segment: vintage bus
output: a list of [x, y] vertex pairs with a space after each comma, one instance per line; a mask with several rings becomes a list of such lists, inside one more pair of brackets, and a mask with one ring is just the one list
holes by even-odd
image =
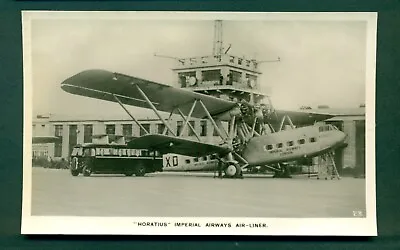
[[130, 176], [134, 175], [139, 176], [143, 176], [147, 173], [151, 173], [159, 171], [162, 171], [162, 167], [163, 160], [160, 152], [142, 149], [133, 149], [129, 148], [125, 145], [113, 144], [100, 144], [88, 143], [90, 144], [76, 145], [73, 149], [70, 158], [69, 166], [72, 176], [77, 176], [81, 173], [85, 176], [89, 176], [92, 174], [123, 174], [126, 176]]

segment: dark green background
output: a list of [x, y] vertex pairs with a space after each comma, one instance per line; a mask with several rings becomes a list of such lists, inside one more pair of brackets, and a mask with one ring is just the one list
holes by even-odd
[[[348, 0], [324, 1], [320, 0], [306, 1], [254, 1], [250, 0], [232, 1], [189, 0], [183, 1], [124, 1], [120, 2], [102, 1], [14, 1], [0, 0], [0, 7], [0, 168], [0, 249], [79, 249], [83, 248], [102, 249], [157, 249], [161, 248], [166, 249], [211, 248], [216, 249], [309, 249], [400, 249], [400, 149], [400, 73], [400, 1], [362, 1]], [[41, 10], [186, 10], [209, 11], [296, 11], [378, 11], [378, 23], [376, 103], [376, 137], [377, 203], [379, 236], [371, 238], [349, 237], [187, 237], [140, 237], [136, 236], [122, 237], [89, 237], [53, 236], [27, 237], [19, 235], [20, 223], [22, 183], [23, 76], [20, 10]]]

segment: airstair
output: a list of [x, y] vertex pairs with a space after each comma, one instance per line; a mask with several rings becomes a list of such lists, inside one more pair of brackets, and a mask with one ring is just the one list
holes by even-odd
[[332, 152], [331, 152], [324, 154], [317, 157], [317, 168], [318, 170], [317, 175], [317, 179], [325, 179], [325, 180], [337, 178], [339, 180], [340, 180], [340, 176], [337, 169]]

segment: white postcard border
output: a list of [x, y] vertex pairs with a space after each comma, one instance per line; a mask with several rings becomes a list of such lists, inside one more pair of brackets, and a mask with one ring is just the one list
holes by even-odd
[[[376, 52], [377, 13], [261, 13], [219, 12], [98, 12], [22, 11], [23, 43], [24, 87], [23, 174], [23, 193], [21, 234], [72, 234], [95, 235], [99, 234], [116, 235], [146, 234], [157, 235], [338, 235], [377, 236], [376, 213], [375, 159], [375, 76]], [[128, 217], [88, 217], [52, 216], [31, 216], [32, 166], [31, 160], [32, 154], [32, 143], [31, 139], [32, 131], [32, 100], [30, 40], [31, 21], [35, 19], [55, 19], [69, 18], [136, 19], [153, 20], [157, 19], [182, 20], [186, 19], [207, 20], [320, 20], [345, 20], [364, 21], [368, 22], [367, 41], [366, 92], [366, 204], [367, 211], [365, 218], [292, 218], [288, 219], [280, 218], [202, 218]], [[205, 226], [206, 223], [218, 223], [230, 223], [231, 227], [210, 228]], [[199, 223], [203, 227], [175, 227], [174, 223]], [[234, 227], [238, 223], [253, 224], [260, 225], [265, 224], [265, 227], [241, 228]], [[159, 223], [158, 226], [140, 226], [140, 223]]]

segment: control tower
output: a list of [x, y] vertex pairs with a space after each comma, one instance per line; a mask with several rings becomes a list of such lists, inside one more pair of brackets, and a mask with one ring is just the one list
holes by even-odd
[[172, 68], [176, 75], [176, 81], [180, 87], [204, 94], [211, 95], [220, 98], [237, 102], [245, 101], [258, 106], [262, 101], [266, 96], [269, 106], [270, 104], [268, 96], [260, 91], [259, 77], [261, 73], [258, 69], [259, 62], [253, 59], [236, 56], [228, 54], [230, 47], [224, 51], [222, 37], [222, 20], [215, 21], [214, 34], [213, 53], [209, 55], [197, 57], [185, 58], [174, 58], [177, 64]]

